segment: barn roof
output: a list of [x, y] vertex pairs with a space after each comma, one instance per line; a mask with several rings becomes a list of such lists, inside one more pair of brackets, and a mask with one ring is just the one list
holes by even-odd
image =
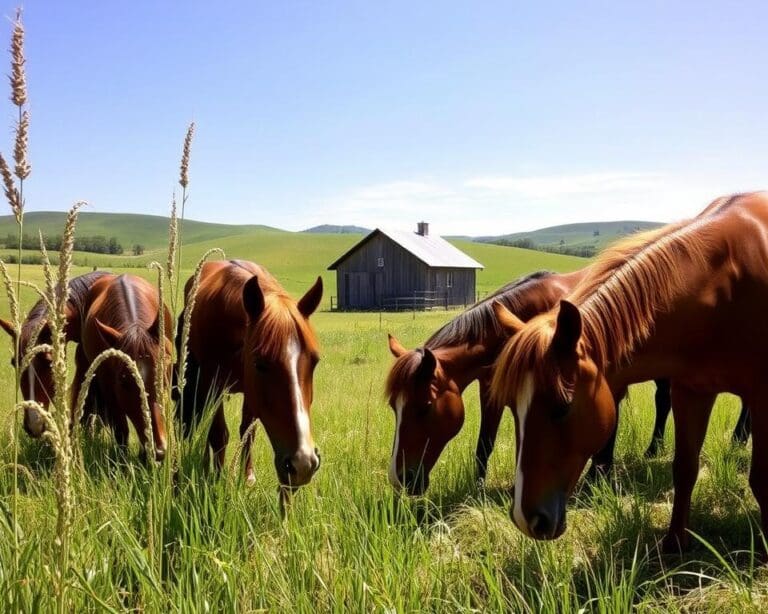
[[378, 234], [382, 234], [394, 242], [430, 267], [460, 268], [471, 269], [484, 269], [483, 265], [479, 263], [441, 237], [433, 235], [421, 235], [416, 232], [384, 229], [377, 228], [367, 235], [330, 265], [327, 269], [334, 270], [350, 255]]

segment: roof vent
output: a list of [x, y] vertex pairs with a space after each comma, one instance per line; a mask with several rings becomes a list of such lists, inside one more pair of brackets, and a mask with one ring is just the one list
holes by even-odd
[[421, 236], [428, 236], [429, 234], [429, 224], [426, 222], [421, 221], [417, 225], [417, 234]]

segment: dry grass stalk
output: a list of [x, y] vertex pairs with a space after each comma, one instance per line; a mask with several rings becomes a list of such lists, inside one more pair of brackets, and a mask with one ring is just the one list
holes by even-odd
[[75, 409], [72, 420], [75, 424], [79, 424], [82, 418], [89, 389], [99, 367], [105, 361], [109, 359], [117, 359], [124, 363], [139, 389], [142, 410], [145, 444], [145, 451], [148, 459], [154, 458], [155, 454], [151, 415], [146, 391], [142, 377], [134, 360], [127, 354], [115, 348], [109, 348], [98, 355], [90, 365], [85, 374], [79, 394], [75, 402]]
[[191, 326], [191, 320], [197, 294], [199, 288], [202, 269], [208, 258], [214, 254], [218, 254], [222, 259], [226, 257], [224, 251], [219, 248], [212, 248], [206, 252], [198, 262], [193, 278], [193, 282], [189, 294], [186, 298], [186, 303], [183, 314], [182, 336], [181, 340], [179, 357], [177, 355], [178, 374], [177, 372], [178, 389], [182, 396], [186, 383], [186, 364], [188, 352], [188, 348], [189, 334]]
[[172, 200], [171, 213], [169, 227], [169, 240], [168, 255], [166, 267], [166, 272], [167, 278], [172, 287], [176, 273], [176, 259], [178, 247], [179, 232], [178, 223], [176, 198], [174, 193]]
[[246, 442], [253, 435], [258, 423], [254, 420], [248, 427], [243, 435], [240, 439], [230, 462], [228, 473], [230, 480], [234, 481], [237, 475], [238, 469], [241, 463], [242, 455]]
[[29, 115], [28, 111], [24, 110], [17, 125], [14, 149], [15, 174], [22, 181], [30, 175], [31, 171], [31, 167], [27, 155], [28, 145]]
[[0, 274], [2, 274], [3, 280], [8, 298], [12, 322], [18, 339], [20, 332], [20, 313], [18, 299], [14, 284], [10, 277], [9, 273], [4, 262], [0, 259]]
[[23, 207], [19, 191], [16, 187], [11, 170], [4, 156], [0, 153], [0, 174], [2, 178], [4, 189], [4, 193], [18, 224], [22, 223]]
[[11, 100], [13, 104], [19, 107], [23, 106], [27, 101], [27, 88], [25, 71], [24, 42], [24, 29], [21, 17], [21, 10], [19, 9], [16, 14], [10, 49], [12, 58], [10, 81], [11, 89]]
[[189, 164], [191, 144], [195, 129], [195, 124], [193, 121], [189, 126], [185, 137], [180, 168], [180, 175], [179, 184], [184, 188], [188, 187], [189, 179]]

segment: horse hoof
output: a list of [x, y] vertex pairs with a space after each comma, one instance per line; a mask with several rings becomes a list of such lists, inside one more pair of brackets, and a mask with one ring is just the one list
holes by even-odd
[[651, 446], [645, 451], [644, 456], [644, 457], [649, 459], [657, 457], [659, 453], [659, 449], [658, 446]]
[[676, 555], [680, 556], [689, 549], [689, 538], [687, 536], [680, 536], [670, 532], [663, 539], [661, 543], [661, 550], [664, 555]]

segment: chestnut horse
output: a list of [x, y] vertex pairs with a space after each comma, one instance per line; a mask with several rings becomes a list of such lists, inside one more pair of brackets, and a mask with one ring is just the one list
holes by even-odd
[[[52, 360], [50, 352], [41, 352], [36, 354], [20, 375], [20, 388], [24, 400], [34, 400], [46, 410], [54, 397], [54, 385], [52, 369]], [[95, 281], [108, 274], [102, 271], [95, 271], [69, 280], [69, 292], [66, 310], [65, 338], [67, 342], [81, 343], [81, 324], [84, 317], [86, 303], [91, 287]], [[32, 308], [21, 326], [19, 342], [19, 355], [12, 358], [12, 365], [16, 366], [31, 348], [34, 333], [38, 332], [34, 345], [51, 344], [51, 329], [47, 322], [48, 310], [44, 300], [40, 299]], [[45, 422], [36, 410], [29, 408], [24, 413], [23, 425], [26, 432], [33, 438], [39, 438], [45, 430]], [[14, 354], [16, 349], [16, 334], [12, 323], [0, 318], [0, 326], [10, 335], [14, 342]], [[95, 411], [97, 394], [89, 395], [83, 418], [84, 420]]]
[[[320, 465], [320, 457], [312, 437], [309, 412], [313, 397], [313, 374], [319, 359], [318, 343], [308, 317], [317, 309], [322, 297], [322, 281], [320, 277], [299, 302], [292, 299], [266, 269], [251, 262], [234, 260], [206, 263], [203, 268], [192, 314], [186, 375], [186, 385], [183, 391], [181, 415], [187, 434], [195, 422], [200, 420], [207, 402], [216, 403], [207, 441], [217, 469], [222, 468], [229, 436], [223, 409], [223, 392], [244, 393], [240, 438], [248, 434], [243, 450], [247, 480], [253, 483], [254, 477], [250, 451], [253, 435], [248, 429], [254, 420], [261, 419], [272, 446], [276, 471], [282, 486], [297, 487], [308, 483]], [[193, 279], [189, 279], [185, 292], [187, 302]], [[180, 342], [183, 321], [180, 317], [178, 338]]]
[[512, 519], [525, 534], [540, 539], [555, 539], [565, 530], [566, 502], [591, 454], [603, 447], [616, 425], [616, 401], [629, 384], [659, 377], [671, 378], [675, 441], [673, 472], [675, 495], [670, 528], [663, 545], [668, 551], [686, 547], [691, 494], [698, 474], [700, 452], [715, 397], [721, 391], [740, 395], [751, 408], [753, 448], [750, 484], [761, 509], [763, 530], [768, 529], [768, 430], [768, 381], [764, 378], [768, 349], [768, 327], [762, 325], [768, 305], [768, 193], [757, 193], [718, 198], [697, 218], [631, 237], [604, 252], [571, 294], [556, 307], [526, 323], [497, 303], [497, 315], [512, 336], [500, 355], [492, 382], [492, 395], [498, 403], [514, 403], [518, 437], [518, 453]]
[[[489, 392], [492, 366], [508, 337], [496, 318], [492, 303], [500, 301], [524, 320], [549, 310], [584, 277], [586, 269], [565, 275], [537, 272], [510, 283], [449, 321], [429, 338], [422, 347], [408, 351], [393, 336], [389, 335], [389, 348], [396, 360], [391, 368], [386, 384], [386, 395], [395, 414], [395, 433], [389, 472], [390, 483], [397, 489], [403, 487], [410, 495], [422, 494], [428, 486], [430, 473], [446, 445], [462, 428], [465, 413], [462, 395], [468, 385], [478, 379], [481, 405], [481, 424], [475, 455], [476, 477], [481, 483], [485, 479], [488, 459], [493, 450], [504, 407], [492, 401]], [[656, 380], [656, 417], [651, 441], [646, 452], [647, 457], [655, 456], [663, 439], [666, 422], [671, 408], [670, 385], [667, 380]], [[604, 448], [593, 456], [590, 478], [609, 473], [612, 466], [615, 432]], [[748, 414], [744, 409], [734, 432], [734, 440], [745, 440], [749, 433]]]
[[[80, 351], [76, 354], [76, 370], [72, 394], [77, 399], [85, 372], [98, 355], [111, 347], [124, 352], [134, 360], [138, 368], [148, 399], [156, 461], [164, 460], [166, 448], [166, 436], [161, 405], [156, 396], [156, 365], [163, 351], [166, 370], [163, 376], [170, 378], [172, 363], [172, 347], [169, 334], [173, 322], [166, 306], [162, 306], [166, 335], [164, 339], [159, 338], [160, 308], [157, 288], [142, 278], [131, 275], [105, 275], [94, 282], [88, 295], [87, 308], [82, 326]], [[126, 446], [128, 441], [128, 419], [132, 423], [140, 441], [143, 456], [146, 444], [145, 423], [138, 385], [124, 362], [116, 358], [109, 358], [102, 363], [96, 372], [96, 386], [105, 406], [103, 410], [107, 424], [112, 427], [119, 446]]]

